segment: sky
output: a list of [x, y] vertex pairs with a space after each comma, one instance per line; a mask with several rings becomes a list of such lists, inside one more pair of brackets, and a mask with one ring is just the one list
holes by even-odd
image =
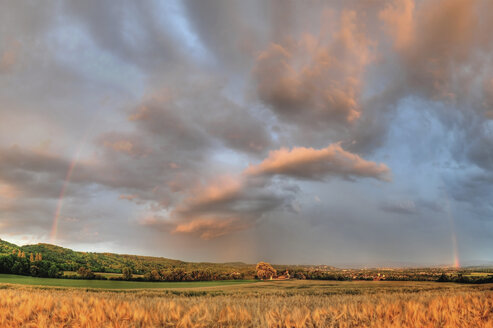
[[16, 1], [0, 0], [0, 238], [20, 244], [47, 242], [79, 250], [152, 255], [191, 261], [265, 261], [287, 264], [325, 264], [338, 266], [461, 265], [493, 263], [493, 33], [493, 1], [471, 0], [225, 1]]

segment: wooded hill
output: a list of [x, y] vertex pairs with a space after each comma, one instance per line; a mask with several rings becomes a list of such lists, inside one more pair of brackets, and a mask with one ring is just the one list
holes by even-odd
[[175, 269], [173, 268], [182, 269], [188, 271], [209, 269], [208, 270], [226, 272], [238, 271], [245, 272], [249, 271], [253, 272], [255, 266], [240, 262], [226, 263], [187, 262], [160, 257], [143, 256], [108, 253], [80, 252], [54, 245], [42, 243], [33, 245], [18, 246], [0, 239], [0, 256], [4, 256], [13, 254], [17, 255], [19, 251], [24, 253], [27, 258], [32, 254], [42, 254], [42, 260], [53, 263], [58, 267], [60, 271], [76, 271], [81, 267], [85, 267], [95, 272], [100, 272], [121, 273], [123, 268], [128, 267], [136, 274], [143, 274], [152, 270]]

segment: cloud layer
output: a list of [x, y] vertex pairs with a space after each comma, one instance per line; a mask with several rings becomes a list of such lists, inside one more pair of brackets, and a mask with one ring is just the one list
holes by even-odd
[[489, 199], [493, 174], [493, 120], [492, 20], [493, 5], [488, 0], [385, 0], [301, 4], [293, 1], [134, 2], [90, 1], [83, 2], [0, 3], [0, 238], [29, 242], [48, 241], [54, 221], [59, 222], [55, 242], [84, 249], [142, 253], [196, 260], [229, 260], [291, 262], [341, 263], [351, 257], [354, 263], [385, 263], [405, 257], [417, 263], [452, 263], [451, 240], [457, 238], [461, 257], [472, 260], [491, 260], [491, 254], [486, 254], [493, 232]]

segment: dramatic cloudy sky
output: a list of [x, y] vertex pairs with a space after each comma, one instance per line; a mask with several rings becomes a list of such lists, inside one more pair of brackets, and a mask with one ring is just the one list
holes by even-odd
[[0, 1], [0, 238], [19, 243], [49, 242], [81, 250], [155, 255], [186, 260], [297, 263], [320, 263], [338, 265], [448, 264], [493, 261], [493, 2], [488, 0], [432, 0], [264, 1]]

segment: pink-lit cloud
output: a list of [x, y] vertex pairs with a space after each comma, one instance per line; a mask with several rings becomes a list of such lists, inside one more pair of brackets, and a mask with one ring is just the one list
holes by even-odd
[[248, 222], [244, 222], [243, 220], [236, 218], [196, 218], [187, 222], [178, 224], [172, 231], [172, 233], [179, 234], [181, 233], [186, 234], [197, 234], [201, 239], [208, 240], [213, 239], [237, 231], [247, 229], [249, 226]]
[[[258, 55], [256, 65], [253, 72], [257, 83], [257, 91], [260, 99], [270, 107], [280, 118], [297, 124], [305, 122], [312, 125], [338, 123], [351, 123], [360, 117], [362, 109], [359, 102], [363, 75], [368, 64], [372, 59], [371, 44], [358, 22], [358, 14], [353, 11], [342, 11], [338, 28], [333, 34], [331, 38], [324, 39], [322, 35], [327, 35], [326, 31], [321, 31], [320, 36], [305, 34], [300, 40], [288, 39], [278, 43], [273, 43]], [[333, 17], [323, 17], [328, 20]]]
[[337, 143], [321, 149], [298, 147], [291, 149], [283, 148], [270, 152], [268, 157], [264, 161], [257, 165], [250, 165], [245, 172], [250, 175], [281, 175], [298, 178], [319, 180], [329, 176], [341, 176], [346, 178], [353, 177], [370, 177], [382, 180], [390, 180], [390, 169], [384, 164], [365, 160], [359, 156], [342, 149], [341, 145]]
[[18, 60], [21, 45], [20, 42], [16, 41], [11, 41], [8, 45], [7, 49], [4, 50], [3, 53], [0, 51], [0, 74], [5, 73], [12, 69]]

